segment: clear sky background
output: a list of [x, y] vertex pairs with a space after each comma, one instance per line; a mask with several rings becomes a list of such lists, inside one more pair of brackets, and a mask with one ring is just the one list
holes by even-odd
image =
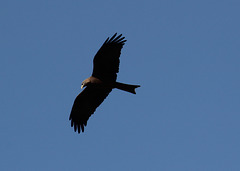
[[[200, 1], [192, 0], [153, 0], [143, 1], [123, 0], [119, 1], [115, 0], [43, 0], [39, 1], [29, 0], [0, 1], [0, 138], [0, 170], [37, 171], [61, 171], [76, 170], [95, 171], [99, 170], [110, 171], [234, 171], [240, 170], [240, 27], [240, 1], [234, 0], [204, 0]], [[115, 32], [122, 33], [128, 40], [122, 50], [120, 69], [118, 76], [118, 81], [142, 85], [137, 90], [137, 96], [115, 89], [108, 97], [89, 120], [84, 133], [80, 135], [74, 132], [68, 119], [74, 99], [81, 90], [80, 85], [83, 80], [91, 75], [93, 57], [107, 37], [112, 36]]]

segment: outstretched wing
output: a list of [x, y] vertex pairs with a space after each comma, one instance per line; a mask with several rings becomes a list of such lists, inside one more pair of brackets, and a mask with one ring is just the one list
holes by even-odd
[[116, 32], [109, 40], [109, 36], [97, 53], [94, 58], [93, 64], [94, 62], [94, 64], [92, 76], [97, 78], [105, 82], [112, 82], [116, 81], [117, 75], [117, 74], [119, 71], [119, 65], [120, 61], [119, 59], [121, 52], [121, 50], [126, 40], [123, 39], [126, 37], [121, 37], [122, 35], [121, 33], [118, 37], [117, 34]]
[[78, 133], [82, 132], [80, 131], [84, 132], [84, 126], [86, 126], [89, 118], [95, 111], [97, 107], [101, 104], [111, 91], [113, 89], [106, 89], [89, 86], [88, 86], [77, 96], [74, 102], [69, 119], [70, 121], [71, 119], [71, 127], [75, 127], [74, 128], [75, 133], [78, 129]]

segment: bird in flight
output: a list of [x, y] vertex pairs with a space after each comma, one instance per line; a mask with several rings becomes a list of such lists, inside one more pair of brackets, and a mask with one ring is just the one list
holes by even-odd
[[89, 118], [95, 111], [97, 107], [101, 104], [111, 91], [115, 88], [135, 94], [135, 88], [140, 87], [139, 85], [133, 85], [121, 83], [116, 81], [117, 77], [117, 73], [119, 72], [119, 67], [121, 50], [126, 41], [122, 34], [118, 35], [118, 37], [116, 32], [111, 38], [108, 37], [96, 54], [93, 61], [93, 69], [92, 76], [86, 79], [82, 82], [81, 89], [84, 88], [84, 90], [78, 95], [74, 101], [70, 115], [69, 120], [71, 120], [71, 127], [74, 127], [74, 131], [80, 133], [81, 131], [84, 132], [84, 128], [87, 124]]

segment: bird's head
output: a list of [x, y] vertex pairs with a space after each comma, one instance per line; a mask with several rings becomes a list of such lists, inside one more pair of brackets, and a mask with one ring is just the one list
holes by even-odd
[[88, 85], [90, 82], [90, 81], [91, 80], [87, 79], [83, 81], [81, 85], [81, 89]]
[[87, 84], [83, 81], [81, 85], [81, 89], [85, 87], [86, 85]]

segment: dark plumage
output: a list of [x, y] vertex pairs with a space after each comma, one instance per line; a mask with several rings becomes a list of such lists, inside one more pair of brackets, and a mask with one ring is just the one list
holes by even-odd
[[113, 88], [117, 88], [131, 93], [136, 94], [135, 88], [140, 87], [139, 85], [132, 85], [116, 82], [117, 76], [118, 71], [119, 73], [119, 67], [121, 50], [125, 42], [126, 42], [125, 37], [121, 37], [122, 35], [121, 33], [118, 37], [116, 32], [111, 38], [106, 40], [95, 56], [93, 62], [94, 64], [92, 76], [88, 78], [82, 82], [82, 87], [80, 88], [86, 87], [76, 98], [73, 105], [69, 119], [71, 122], [71, 126], [74, 127], [74, 130], [79, 132], [84, 132], [84, 126], [86, 126], [89, 118], [95, 111], [96, 109], [104, 100], [112, 90]]

